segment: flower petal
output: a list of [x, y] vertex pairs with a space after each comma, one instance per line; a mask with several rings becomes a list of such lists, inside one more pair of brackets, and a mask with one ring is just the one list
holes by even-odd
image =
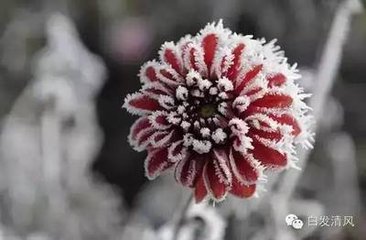
[[201, 47], [201, 46], [198, 45], [194, 43], [189, 43], [187, 47], [184, 49], [183, 53], [183, 57], [184, 65], [186, 69], [192, 69], [198, 72], [203, 76], [207, 76], [208, 71], [206, 65], [204, 61], [204, 53]]
[[172, 162], [177, 162], [187, 158], [188, 154], [187, 148], [185, 147], [183, 143], [184, 143], [183, 140], [179, 140], [171, 144], [171, 145], [168, 150], [168, 159]]
[[168, 154], [167, 148], [160, 148], [156, 149], [153, 149], [148, 151], [148, 153], [147, 157], [145, 161], [145, 176], [151, 180], [157, 177], [158, 176], [165, 170], [172, 166], [172, 164], [168, 162], [167, 158]]
[[204, 178], [202, 175], [198, 180], [195, 186], [194, 194], [196, 203], [198, 203], [202, 201], [207, 195], [208, 193], [204, 182]]
[[208, 71], [211, 67], [215, 54], [218, 43], [218, 36], [214, 33], [210, 33], [212, 34], [208, 34], [202, 38], [202, 46], [204, 53], [204, 61], [208, 69]]
[[178, 163], [175, 170], [175, 176], [176, 180], [185, 186], [191, 187], [195, 186], [198, 179], [202, 174], [204, 159], [202, 159], [202, 155], [193, 153], [191, 156], [185, 158]]
[[268, 83], [269, 86], [271, 87], [276, 86], [280, 86], [286, 82], [286, 77], [282, 73], [279, 73], [275, 74], [271, 76], [267, 77]]
[[172, 42], [167, 42], [163, 44], [162, 47], [160, 51], [160, 57], [162, 62], [164, 62], [172, 67], [176, 72], [181, 74], [182, 72], [182, 60], [179, 53], [177, 52], [179, 51], [176, 45]]
[[163, 130], [165, 130], [171, 127], [171, 123], [168, 122], [168, 112], [164, 111], [156, 111], [149, 115], [148, 119], [151, 125], [154, 129]]
[[261, 71], [263, 67], [263, 65], [261, 64], [259, 65], [253, 66], [252, 69], [245, 73], [243, 78], [237, 80], [236, 83], [235, 92], [238, 94], [240, 94], [243, 89], [248, 85], [250, 81], [254, 79]]
[[171, 131], [157, 131], [151, 136], [150, 141], [151, 145], [156, 148], [160, 148], [166, 146], [170, 144], [174, 136], [175, 131], [173, 130]]
[[151, 128], [152, 124], [151, 126], [149, 119], [146, 117], [140, 117], [140, 118], [136, 120], [134, 124], [132, 125], [130, 129], [130, 133], [128, 137], [130, 143], [135, 142], [137, 139], [137, 137], [141, 131], [142, 131], [148, 128]]
[[248, 154], [243, 155], [243, 154], [233, 149], [232, 148], [229, 156], [230, 158], [230, 163], [233, 174], [240, 182], [248, 184], [256, 182], [259, 176], [259, 172], [258, 167], [255, 166], [253, 162], [251, 162], [250, 157]]
[[241, 66], [241, 58], [243, 51], [244, 53], [245, 44], [243, 43], [238, 43], [234, 48], [232, 52], [234, 57], [233, 59], [233, 63], [229, 69], [227, 75], [227, 77], [233, 81], [235, 80], [237, 76]]
[[255, 192], [256, 188], [256, 185], [255, 184], [247, 185], [242, 183], [237, 179], [234, 176], [233, 180], [232, 189], [231, 187], [230, 193], [238, 197], [243, 198], [248, 198], [252, 196]]
[[149, 83], [158, 81], [156, 74], [159, 67], [159, 62], [158, 64], [155, 60], [153, 61], [149, 61], [142, 66], [140, 70], [139, 76], [142, 83]]
[[228, 166], [228, 158], [226, 152], [223, 150], [213, 150], [213, 159], [209, 160], [206, 164], [204, 168], [205, 184], [210, 193], [212, 198], [217, 201], [220, 201], [224, 199], [226, 195], [228, 190], [230, 189], [232, 176], [230, 170]]
[[141, 93], [137, 92], [139, 93], [129, 94], [125, 99], [125, 101], [123, 107], [127, 109], [127, 111], [131, 113], [131, 114], [142, 115], [158, 110], [163, 110], [158, 101], [158, 100], [154, 99], [149, 96], [145, 94]]
[[275, 119], [275, 120], [281, 124], [285, 124], [291, 126], [293, 129], [292, 133], [294, 136], [298, 136], [301, 132], [301, 129], [296, 119], [290, 115], [288, 114], [283, 114], [279, 116], [273, 115], [270, 116]]
[[257, 107], [272, 108], [284, 108], [288, 107], [292, 104], [293, 100], [289, 95], [282, 94], [278, 94], [270, 93], [271, 94], [267, 94], [251, 103], [252, 105]]
[[283, 167], [287, 165], [287, 159], [286, 155], [281, 153], [276, 150], [275, 150], [268, 146], [266, 146], [258, 141], [254, 139], [252, 145], [253, 143], [253, 148], [251, 151], [253, 154], [254, 158], [258, 160], [262, 165], [266, 167], [273, 168]]

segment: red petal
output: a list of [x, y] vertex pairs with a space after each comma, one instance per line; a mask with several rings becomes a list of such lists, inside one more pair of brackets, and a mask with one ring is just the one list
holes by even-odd
[[166, 48], [163, 53], [163, 59], [166, 63], [170, 64], [175, 71], [179, 73], [181, 73], [181, 62], [177, 55], [176, 54], [172, 49]]
[[286, 166], [287, 164], [287, 157], [279, 152], [271, 148], [266, 146], [254, 139], [252, 144], [254, 148], [252, 151], [254, 158], [261, 162], [264, 166], [269, 167], [277, 167]]
[[147, 129], [143, 131], [137, 136], [137, 137], [136, 141], [135, 146], [137, 149], [142, 150], [146, 148], [150, 143], [150, 138], [154, 133], [156, 131], [148, 129]]
[[230, 156], [230, 159], [232, 170], [234, 174], [241, 182], [250, 183], [254, 182], [258, 179], [258, 175], [259, 175], [258, 171], [254, 166], [249, 163], [249, 159], [245, 156], [239, 152], [238, 152], [233, 149], [232, 148]]
[[151, 125], [149, 119], [146, 117], [142, 117], [137, 120], [136, 121], [132, 126], [130, 130], [130, 134], [129, 137], [131, 141], [136, 141], [137, 137], [138, 134], [142, 132], [141, 131], [151, 127]]
[[168, 155], [169, 160], [172, 162], [182, 161], [187, 158], [188, 153], [187, 152], [187, 148], [182, 144], [184, 143], [182, 139], [171, 144], [168, 150], [169, 154]]
[[195, 190], [194, 192], [196, 203], [198, 203], [202, 201], [207, 195], [208, 193], [206, 187], [204, 183], [204, 179], [202, 175], [198, 180], [195, 186]]
[[276, 86], [280, 86], [286, 82], [286, 77], [281, 73], [277, 73], [279, 74], [276, 74], [272, 76], [267, 78], [268, 82], [268, 85], [271, 87]]
[[278, 116], [271, 115], [271, 117], [275, 119], [277, 121], [282, 124], [284, 124], [292, 126], [293, 130], [292, 133], [294, 136], [298, 136], [301, 132], [301, 129], [296, 119], [291, 116], [287, 114], [282, 114], [284, 115]]
[[280, 131], [277, 131], [279, 130], [268, 132], [270, 131], [265, 131], [258, 129], [254, 128], [250, 128], [248, 135], [249, 136], [253, 138], [252, 136], [255, 135], [259, 136], [259, 137], [271, 140], [275, 140], [277, 142], [281, 140], [283, 136]]
[[165, 83], [167, 86], [171, 86], [176, 87], [181, 81], [180, 77], [179, 77], [178, 73], [174, 72], [176, 71], [170, 68], [163, 68], [159, 70], [157, 76], [161, 82]]
[[160, 175], [162, 171], [163, 171], [170, 167], [171, 165], [167, 160], [168, 153], [167, 148], [162, 148], [158, 149], [150, 150], [147, 157], [145, 161], [145, 172], [146, 176], [150, 179], [153, 179]]
[[145, 112], [149, 112], [163, 109], [160, 105], [158, 101], [158, 100], [152, 98], [145, 94], [139, 93], [135, 93], [137, 94], [129, 95], [126, 99], [125, 105], [127, 110], [132, 113], [136, 113], [140, 114]]
[[207, 67], [204, 61], [204, 53], [201, 47], [196, 45], [192, 43], [190, 43], [185, 49], [183, 54], [184, 64], [186, 69], [189, 70], [193, 69], [194, 70], [199, 72], [202, 76], [206, 76], [207, 74]]
[[236, 83], [238, 83], [235, 89], [235, 91], [237, 94], [241, 94], [240, 93], [244, 88], [251, 80], [257, 76], [257, 74], [261, 71], [263, 66], [261, 65], [256, 65], [258, 66], [254, 66], [253, 69], [246, 73], [243, 79], [240, 80]]
[[233, 60], [233, 64], [228, 71], [227, 77], [232, 80], [234, 81], [236, 79], [241, 63], [241, 56], [244, 50], [245, 46], [245, 44], [243, 43], [239, 43], [233, 50], [234, 59]]
[[202, 175], [203, 165], [202, 163], [204, 162], [198, 154], [193, 154], [193, 155], [182, 160], [178, 163], [176, 168], [175, 171], [175, 177], [177, 181], [181, 183], [185, 186], [193, 187], [196, 183], [200, 175], [201, 177]]
[[227, 166], [228, 162], [228, 157], [224, 151], [219, 151], [215, 150], [213, 155], [213, 159], [210, 159], [205, 166], [204, 173], [205, 179], [205, 183], [211, 194], [216, 200], [222, 200], [225, 196], [231, 184], [231, 175], [229, 167]]
[[210, 69], [211, 66], [214, 58], [216, 49], [218, 44], [218, 36], [217, 38], [216, 34], [213, 33], [205, 36], [202, 41], [202, 45], [204, 53], [204, 61], [206, 64], [208, 69]]
[[231, 193], [236, 196], [242, 198], [248, 198], [252, 196], [255, 192], [256, 188], [256, 185], [254, 184], [250, 185], [246, 185], [241, 183], [235, 178], [233, 178], [233, 183], [230, 192]]
[[148, 117], [148, 118], [150, 122], [153, 127], [154, 128], [159, 130], [163, 130], [168, 128], [172, 125], [167, 121], [168, 113], [163, 111], [157, 111], [153, 113]]
[[157, 71], [157, 66], [159, 65], [157, 62], [153, 61], [149, 61], [141, 67], [140, 74], [141, 81], [145, 83], [154, 82], [155, 82], [158, 80], [156, 75]]
[[257, 100], [256, 99], [253, 103], [252, 101], [252, 105], [257, 107], [274, 108], [282, 108], [289, 107], [292, 103], [293, 99], [290, 96], [281, 94], [268, 94]]

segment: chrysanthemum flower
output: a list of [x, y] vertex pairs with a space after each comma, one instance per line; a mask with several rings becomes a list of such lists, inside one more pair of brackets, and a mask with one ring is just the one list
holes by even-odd
[[159, 53], [160, 61], [150, 61], [143, 65], [139, 76], [142, 83], [141, 90], [126, 97], [124, 106], [129, 112], [140, 116], [131, 129], [129, 140], [132, 146], [138, 151], [148, 150], [145, 162], [146, 177], [153, 179], [168, 169], [174, 169], [175, 177], [178, 182], [193, 189], [197, 203], [207, 197], [217, 201], [223, 200], [228, 193], [241, 197], [251, 197], [255, 192], [257, 183], [264, 169], [282, 169], [293, 165], [296, 161], [294, 146], [299, 143], [309, 146], [306, 122], [308, 122], [307, 107], [303, 100], [306, 96], [294, 81], [299, 77], [295, 66], [290, 66], [279, 47], [274, 45], [274, 41], [267, 43], [263, 40], [256, 40], [249, 36], [236, 34], [225, 28], [221, 22], [209, 24], [195, 36], [187, 36], [175, 43], [169, 42], [164, 43]]

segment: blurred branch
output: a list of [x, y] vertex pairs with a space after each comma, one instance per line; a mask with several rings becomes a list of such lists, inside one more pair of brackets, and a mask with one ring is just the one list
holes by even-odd
[[179, 232], [183, 225], [189, 209], [192, 204], [193, 200], [193, 195], [192, 193], [186, 201], [185, 204], [182, 208], [181, 210], [176, 217], [176, 224], [174, 225], [173, 232], [173, 240], [178, 240]]
[[[342, 56], [342, 51], [350, 29], [350, 22], [353, 15], [362, 11], [362, 3], [358, 0], [344, 0], [339, 6], [336, 12], [320, 61], [319, 66], [315, 75], [313, 96], [310, 101], [309, 105], [313, 109], [315, 122], [318, 122], [324, 109], [324, 105], [328, 97], [338, 72]], [[286, 171], [280, 181], [279, 189], [273, 197], [277, 201], [270, 200], [271, 203], [284, 203], [277, 206], [273, 207], [274, 215], [276, 219], [277, 229], [281, 228], [285, 215], [288, 214], [288, 202], [295, 190], [298, 182], [303, 172], [301, 171]], [[307, 149], [303, 149], [298, 153], [302, 170], [306, 167], [308, 157], [311, 151]], [[314, 127], [314, 133], [317, 130], [317, 126]]]

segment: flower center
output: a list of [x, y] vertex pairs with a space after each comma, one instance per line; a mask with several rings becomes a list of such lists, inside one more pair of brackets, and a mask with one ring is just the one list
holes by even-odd
[[213, 104], [206, 104], [202, 106], [201, 106], [198, 111], [200, 116], [204, 118], [214, 117], [212, 116], [214, 116], [216, 112], [216, 108], [218, 108]]
[[168, 121], [177, 126], [184, 133], [184, 145], [191, 148], [195, 151], [200, 154], [209, 152], [212, 147], [225, 144], [230, 133], [230, 130], [227, 125], [230, 119], [228, 118], [233, 100], [233, 85], [230, 80], [225, 77], [213, 80], [204, 79], [196, 72], [192, 71], [187, 75], [186, 84], [179, 85], [176, 89], [174, 99], [162, 99], [167, 105], [167, 107], [172, 109], [169, 113]]

